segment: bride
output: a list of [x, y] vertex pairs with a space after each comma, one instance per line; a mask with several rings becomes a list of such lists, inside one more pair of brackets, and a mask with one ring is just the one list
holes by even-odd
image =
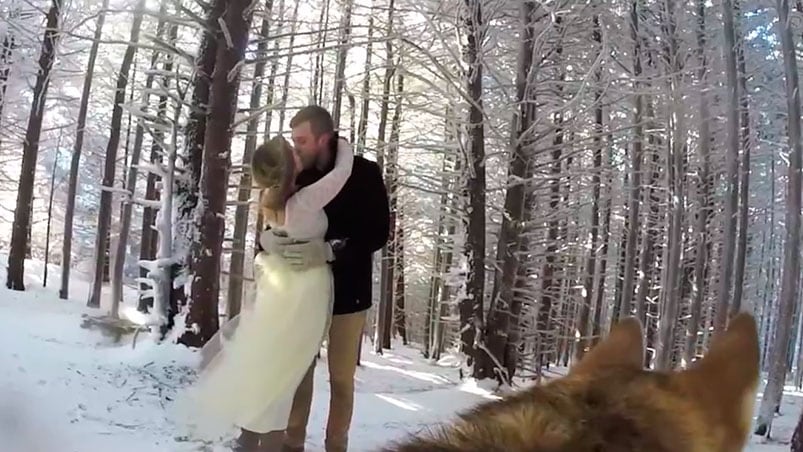
[[351, 174], [354, 156], [350, 145], [344, 140], [339, 140], [334, 169], [314, 184], [298, 189], [294, 182], [303, 165], [289, 143], [283, 137], [275, 137], [255, 150], [252, 162], [252, 173], [255, 184], [261, 188], [260, 207], [270, 228], [259, 239], [264, 250], [272, 250], [274, 241], [285, 240], [310, 243], [308, 250], [315, 250], [302, 268], [293, 264], [292, 257], [260, 252], [255, 259], [256, 300], [236, 317], [230, 320], [202, 350], [202, 371], [198, 381], [187, 393], [186, 413], [196, 420], [195, 425], [203, 435], [222, 435], [235, 426], [259, 433], [286, 429], [295, 390], [318, 352], [330, 322], [333, 299], [333, 280], [328, 262], [332, 260], [331, 249], [323, 240], [329, 223], [323, 209], [340, 191]]

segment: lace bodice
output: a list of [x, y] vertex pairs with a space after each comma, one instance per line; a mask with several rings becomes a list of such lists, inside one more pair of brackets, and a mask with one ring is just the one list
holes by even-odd
[[285, 209], [285, 220], [284, 225], [278, 225], [270, 224], [271, 228], [277, 231], [282, 231], [290, 237], [298, 240], [321, 239], [325, 236], [328, 226], [328, 219], [323, 209], [342, 189], [351, 174], [354, 158], [353, 150], [347, 141], [340, 139], [338, 143], [338, 148], [334, 168], [318, 181], [297, 191], [288, 199]]

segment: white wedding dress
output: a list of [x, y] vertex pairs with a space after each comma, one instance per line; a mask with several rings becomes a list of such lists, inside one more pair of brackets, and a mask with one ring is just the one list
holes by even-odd
[[[236, 426], [260, 433], [285, 429], [296, 389], [319, 350], [327, 331], [331, 317], [333, 297], [333, 281], [329, 265], [318, 266], [302, 271], [293, 271], [281, 257], [262, 252], [254, 260], [254, 276], [257, 287], [255, 301], [238, 316], [226, 323], [202, 351], [202, 371], [198, 381], [179, 402], [183, 417], [189, 416], [200, 434], [210, 437], [224, 435]], [[354, 158], [350, 144], [340, 139], [334, 169], [314, 184], [300, 189], [287, 201], [284, 225], [272, 225], [266, 235], [278, 230], [295, 240], [323, 240], [328, 227], [327, 217], [323, 209], [342, 188], [351, 173]]]

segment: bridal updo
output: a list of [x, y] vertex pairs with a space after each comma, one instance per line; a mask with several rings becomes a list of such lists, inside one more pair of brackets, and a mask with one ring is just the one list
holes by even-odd
[[280, 136], [276, 136], [260, 146], [255, 150], [251, 160], [251, 171], [254, 184], [262, 189], [260, 197], [260, 208], [269, 210], [275, 213], [284, 209], [287, 199], [291, 196], [294, 184], [295, 174], [295, 163], [292, 147], [288, 141]]

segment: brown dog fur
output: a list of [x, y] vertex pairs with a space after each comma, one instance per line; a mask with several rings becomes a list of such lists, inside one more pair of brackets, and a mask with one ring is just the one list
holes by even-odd
[[500, 400], [484, 404], [460, 416], [456, 422], [437, 431], [384, 448], [384, 452], [629, 452], [740, 452], [746, 443], [759, 376], [759, 347], [755, 321], [751, 315], [741, 314], [733, 318], [727, 331], [716, 338], [708, 354], [684, 372], [653, 372], [642, 369], [643, 348], [641, 323], [631, 318], [623, 320], [564, 377]]

